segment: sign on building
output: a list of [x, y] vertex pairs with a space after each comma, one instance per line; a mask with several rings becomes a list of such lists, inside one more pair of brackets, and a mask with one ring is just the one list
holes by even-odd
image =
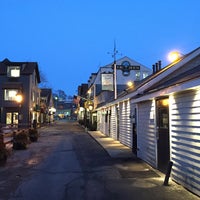
[[102, 72], [101, 77], [102, 90], [106, 90], [113, 91], [113, 74], [111, 73], [103, 73]]

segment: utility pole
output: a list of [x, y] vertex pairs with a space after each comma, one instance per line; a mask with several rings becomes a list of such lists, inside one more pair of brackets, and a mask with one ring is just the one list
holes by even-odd
[[117, 75], [116, 60], [116, 55], [118, 54], [118, 50], [116, 48], [116, 42], [114, 39], [114, 49], [112, 53], [112, 57], [114, 58], [113, 69], [113, 78], [114, 92], [114, 99], [117, 99]]

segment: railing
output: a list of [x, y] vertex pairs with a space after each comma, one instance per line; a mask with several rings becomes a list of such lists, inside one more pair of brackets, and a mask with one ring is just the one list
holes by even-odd
[[2, 149], [6, 148], [6, 146], [10, 144], [11, 146], [13, 142], [13, 132], [8, 132], [10, 133], [0, 133], [0, 149]]

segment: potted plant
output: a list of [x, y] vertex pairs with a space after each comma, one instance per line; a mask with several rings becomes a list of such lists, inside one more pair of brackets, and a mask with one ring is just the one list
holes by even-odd
[[27, 146], [29, 142], [28, 132], [24, 130], [20, 130], [22, 131], [14, 132], [13, 135], [13, 149], [17, 150], [26, 149], [27, 149]]
[[5, 147], [1, 147], [0, 150], [0, 164], [2, 164], [6, 162], [7, 158], [7, 151]]
[[29, 129], [29, 137], [31, 142], [37, 142], [39, 136], [38, 131], [38, 130], [34, 128], [30, 128], [32, 129]]

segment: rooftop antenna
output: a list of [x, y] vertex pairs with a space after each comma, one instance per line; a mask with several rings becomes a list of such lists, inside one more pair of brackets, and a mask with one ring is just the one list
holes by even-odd
[[[117, 99], [117, 76], [116, 61], [116, 56], [120, 54], [119, 53], [117, 49], [116, 48], [116, 40], [114, 40], [114, 48], [112, 54], [113, 59], [114, 57], [113, 72], [113, 78], [114, 92], [114, 99]], [[110, 52], [107, 53], [110, 54]], [[121, 53], [120, 55], [122, 55]]]

